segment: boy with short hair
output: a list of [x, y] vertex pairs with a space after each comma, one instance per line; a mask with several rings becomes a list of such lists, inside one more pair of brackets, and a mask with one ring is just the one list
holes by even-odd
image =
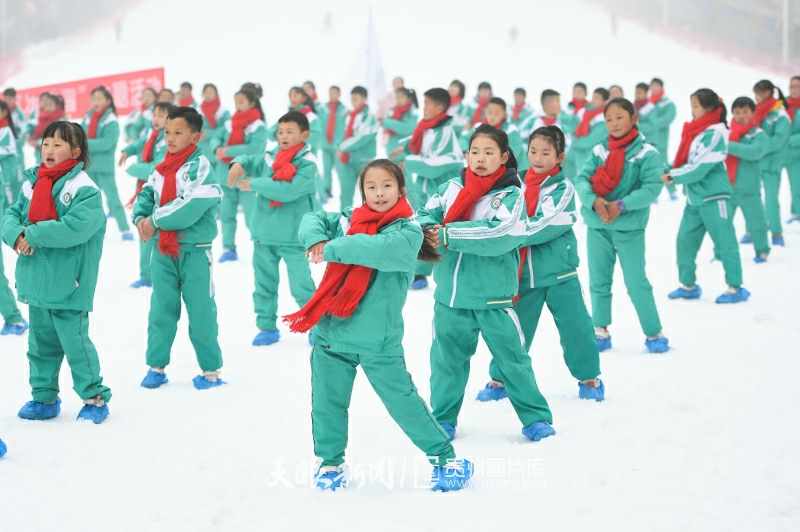
[[165, 370], [170, 361], [170, 353], [177, 330], [182, 296], [189, 318], [189, 333], [202, 373], [192, 380], [198, 391], [224, 384], [219, 374], [223, 364], [218, 338], [217, 310], [214, 295], [211, 245], [218, 232], [215, 217], [223, 193], [209, 161], [197, 148], [204, 118], [194, 109], [180, 106], [169, 114], [164, 130], [167, 152], [164, 162], [156, 166], [134, 204], [133, 220], [143, 242], [156, 238], [151, 264], [153, 290], [149, 318], [146, 360], [150, 368], [140, 386], [154, 389], [168, 382]]
[[331, 86], [329, 90], [329, 100], [326, 105], [318, 104], [318, 114], [320, 118], [323, 131], [321, 147], [323, 159], [323, 172], [319, 196], [321, 200], [325, 202], [332, 197], [332, 186], [333, 180], [332, 175], [336, 162], [336, 148], [343, 141], [345, 130], [345, 124], [348, 113], [346, 106], [340, 100], [341, 92], [339, 86]]
[[521, 176], [529, 167], [527, 152], [528, 142], [531, 135], [537, 128], [553, 125], [559, 127], [565, 135], [565, 154], [568, 154], [572, 143], [572, 137], [566, 124], [572, 124], [572, 113], [561, 110], [560, 93], [552, 89], [546, 89], [541, 93], [540, 100], [542, 108], [541, 113], [531, 113], [518, 127], [524, 150], [517, 157]]
[[[659, 78], [653, 78], [650, 84], [650, 90], [649, 101], [638, 110], [639, 117], [638, 121], [640, 129], [644, 128], [650, 135], [645, 135], [648, 142], [658, 150], [665, 164], [665, 171], [670, 168], [668, 161], [668, 151], [669, 129], [677, 114], [675, 104], [665, 94], [663, 81]], [[672, 200], [677, 200], [676, 184], [669, 182], [666, 187]]]
[[176, 105], [179, 107], [190, 107], [194, 109], [198, 109], [198, 105], [194, 99], [192, 94], [193, 88], [190, 82], [186, 82], [181, 83], [179, 92], [177, 96], [178, 100]]
[[341, 187], [340, 210], [343, 211], [352, 206], [358, 173], [361, 168], [376, 157], [378, 124], [367, 103], [368, 94], [366, 89], [361, 86], [355, 86], [351, 91], [351, 101], [353, 110], [347, 115], [343, 140], [339, 143], [336, 154], [338, 160], [337, 169]]
[[520, 87], [514, 90], [514, 106], [509, 112], [510, 115], [514, 124], [518, 127], [531, 115], [534, 114], [534, 110], [530, 105], [526, 103], [526, 90]]
[[279, 273], [279, 264], [282, 258], [286, 265], [291, 293], [300, 309], [310, 300], [316, 290], [305, 253], [306, 249], [299, 242], [298, 231], [303, 215], [322, 210], [316, 196], [316, 185], [318, 177], [317, 161], [308, 142], [310, 132], [309, 121], [301, 111], [289, 111], [278, 120], [276, 136], [279, 146], [263, 155], [245, 155], [234, 158], [230, 168], [229, 180], [236, 180], [240, 190], [256, 192], [256, 204], [253, 210], [250, 231], [254, 244], [253, 263], [255, 282], [253, 298], [259, 332], [252, 342], [254, 346], [272, 345], [281, 339], [277, 324]]
[[579, 119], [571, 132], [573, 137], [570, 151], [565, 160], [566, 179], [572, 180], [576, 177], [581, 168], [591, 154], [591, 151], [597, 143], [605, 139], [608, 134], [603, 113], [606, 104], [609, 98], [609, 90], [602, 88], [596, 88], [593, 93], [591, 103], [582, 109], [575, 115]]

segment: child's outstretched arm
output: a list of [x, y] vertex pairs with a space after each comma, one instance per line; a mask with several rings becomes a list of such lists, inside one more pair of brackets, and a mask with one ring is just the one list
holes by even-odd
[[364, 234], [358, 234], [336, 238], [325, 245], [323, 249], [323, 255], [326, 261], [360, 265], [386, 272], [398, 272], [409, 271], [414, 269], [419, 251], [423, 241], [423, 234], [421, 228], [415, 223], [402, 223], [398, 230], [390, 230], [385, 233], [372, 236]]
[[484, 256], [499, 256], [523, 245], [526, 237], [524, 220], [526, 216], [525, 202], [520, 190], [516, 188], [505, 196], [497, 209], [492, 219], [451, 223], [440, 229], [440, 243], [449, 250]]
[[677, 184], [689, 184], [698, 182], [705, 178], [709, 172], [713, 169], [716, 164], [724, 162], [727, 157], [727, 149], [725, 141], [722, 136], [718, 131], [714, 131], [710, 138], [705, 137], [701, 140], [702, 145], [696, 154], [685, 164], [678, 168], [674, 168], [668, 172], [671, 179]]
[[102, 128], [101, 135], [94, 139], [88, 139], [88, 146], [90, 154], [100, 152], [115, 152], [120, 132], [118, 120], [114, 117], [109, 123]]
[[539, 245], [558, 238], [572, 227], [577, 219], [575, 199], [575, 188], [568, 180], [560, 181], [555, 190], [542, 199], [540, 207], [535, 216], [524, 218], [522, 222], [525, 225], [523, 229], [526, 235], [524, 246]]
[[767, 154], [770, 154], [779, 151], [785, 147], [791, 133], [791, 127], [792, 125], [786, 113], [781, 112], [776, 120], [775, 127], [772, 135], [768, 135]]
[[75, 192], [68, 211], [57, 220], [49, 220], [26, 226], [25, 237], [30, 247], [35, 250], [39, 248], [67, 248], [82, 244], [88, 241], [103, 225], [105, 217], [100, 189], [93, 183], [81, 187]]
[[155, 185], [156, 175], [154, 167], [147, 181], [140, 192], [137, 196], [133, 206], [132, 219], [134, 226], [137, 226], [139, 221], [144, 218], [151, 216], [155, 208]]
[[318, 169], [315, 158], [309, 152], [308, 157], [303, 158], [296, 164], [297, 172], [291, 181], [281, 181], [272, 179], [273, 173], [271, 167], [272, 157], [260, 157], [261, 161], [266, 161], [263, 168], [266, 173], [247, 173], [247, 167], [245, 167], [245, 175], [251, 179], [249, 185], [250, 189], [272, 200], [280, 202], [290, 202], [316, 193], [316, 182], [318, 174]]
[[199, 157], [197, 164], [191, 166], [189, 181], [181, 194], [174, 200], [162, 206], [155, 208], [151, 218], [152, 225], [156, 228], [166, 230], [180, 230], [192, 226], [204, 215], [207, 210], [220, 202], [222, 197], [222, 192], [209, 161], [204, 157]]
[[374, 140], [378, 132], [379, 126], [374, 116], [370, 113], [366, 120], [353, 132], [353, 136], [342, 141], [339, 146], [339, 151], [343, 152], [351, 152], [365, 147]]
[[267, 131], [265, 127], [260, 127], [247, 136], [246, 142], [243, 144], [226, 146], [227, 156], [233, 158], [243, 155], [262, 155], [266, 149], [267, 139]]
[[[22, 214], [24, 207], [29, 201], [22, 190], [21, 190], [15, 202], [9, 206], [0, 222], [2, 240], [10, 247], [14, 249], [17, 239], [23, 232], [23, 219]], [[30, 176], [29, 169], [24, 174], [24, 179], [23, 188]]]
[[308, 213], [303, 216], [298, 231], [298, 236], [301, 244], [307, 249], [320, 242], [332, 240], [336, 235], [338, 229], [343, 217], [342, 213], [321, 210], [312, 213]]
[[[405, 160], [405, 169], [408, 174], [415, 174], [430, 179], [440, 179], [450, 176], [456, 177], [465, 164], [459, 141], [454, 130], [448, 127], [437, 133], [430, 156], [426, 157], [420, 155], [409, 154]], [[411, 137], [400, 142], [407, 144]]]
[[736, 156], [740, 159], [753, 161], [762, 159], [767, 153], [767, 146], [768, 142], [767, 135], [762, 132], [758, 132], [749, 144], [744, 144], [740, 142], [729, 142], [728, 147], [729, 154]]
[[[658, 197], [664, 186], [662, 178], [664, 171], [664, 165], [662, 157], [655, 148], [649, 148], [649, 150], [642, 159], [639, 176], [641, 183], [641, 187], [632, 191], [627, 195], [619, 199], [624, 203], [627, 212], [648, 208]], [[624, 216], [624, 213], [619, 216]]]

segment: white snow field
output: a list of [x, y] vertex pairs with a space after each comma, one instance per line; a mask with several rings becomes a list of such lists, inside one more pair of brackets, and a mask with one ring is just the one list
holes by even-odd
[[[61, 378], [62, 415], [51, 421], [26, 423], [15, 414], [29, 397], [26, 337], [1, 338], [0, 434], [10, 453], [0, 461], [0, 531], [62, 530], [526, 530], [800, 530], [800, 426], [797, 422], [800, 303], [800, 223], [785, 227], [787, 247], [774, 249], [768, 264], [755, 266], [752, 247], [741, 247], [749, 303], [718, 307], [713, 300], [726, 286], [708, 240], [699, 257], [699, 283], [706, 293], [699, 302], [669, 301], [665, 295], [677, 285], [674, 244], [683, 204], [663, 197], [652, 213], [648, 236], [648, 269], [672, 352], [650, 355], [618, 271], [612, 350], [601, 355], [608, 400], [602, 403], [579, 401], [576, 383], [565, 367], [552, 318], [545, 311], [531, 352], [538, 381], [553, 410], [556, 436], [538, 443], [528, 442], [508, 401], [485, 405], [473, 399], [486, 382], [490, 353], [482, 342], [475, 356], [454, 446], [479, 466], [472, 486], [455, 494], [432, 493], [426, 488], [430, 466], [392, 420], [360, 371], [352, 398], [348, 460], [355, 477], [351, 488], [333, 493], [308, 488], [308, 474], [314, 459], [311, 435], [309, 349], [305, 337], [282, 328], [283, 340], [267, 349], [250, 347], [256, 330], [252, 305], [251, 247], [242, 223], [239, 234], [240, 262], [214, 265], [226, 387], [198, 393], [190, 383], [199, 370], [183, 322], [175, 345], [168, 384], [155, 392], [138, 387], [146, 369], [144, 355], [150, 290], [127, 287], [137, 276], [138, 246], [122, 240], [110, 220], [90, 331], [100, 353], [105, 381], [113, 390], [112, 414], [100, 427], [73, 421], [81, 405], [65, 364]], [[689, 118], [688, 96], [696, 87], [713, 86], [730, 102], [770, 74], [712, 58], [621, 20], [614, 38], [608, 14], [576, 1], [517, 1], [471, 2], [406, 0], [372, 5], [387, 80], [398, 74], [420, 92], [458, 77], [466, 82], [470, 99], [481, 79], [493, 82], [496, 94], [509, 98], [515, 86], [526, 86], [534, 103], [543, 88], [560, 89], [564, 105], [576, 80], [595, 86], [620, 83], [630, 95], [636, 82], [660, 76], [680, 113], [672, 131], [675, 150], [682, 121]], [[227, 105], [242, 81], [259, 81], [265, 88], [265, 109], [271, 122], [285, 109], [288, 87], [313, 78], [324, 98], [328, 84], [340, 82], [365, 34], [370, 1], [206, 2], [148, 0], [129, 13], [118, 44], [112, 28], [67, 41], [43, 45], [27, 54], [28, 67], [7, 83], [20, 88], [147, 67], [166, 66], [168, 87], [190, 79], [198, 90], [204, 82], [216, 82]], [[423, 398], [428, 399], [433, 289], [410, 293], [406, 309], [406, 361]], [[281, 314], [296, 310], [285, 283], [281, 285]], [[118, 179], [124, 200], [132, 194], [134, 182], [120, 170]], [[15, 254], [3, 246], [6, 273], [13, 277]], [[323, 33], [323, 17], [332, 11], [332, 31]], [[585, 251], [585, 225], [575, 225], [581, 247]], [[518, 44], [510, 45], [509, 26], [519, 28]], [[784, 182], [783, 205], [788, 218], [788, 186]], [[585, 254], [580, 276], [588, 292]], [[318, 281], [324, 269], [313, 268]]]

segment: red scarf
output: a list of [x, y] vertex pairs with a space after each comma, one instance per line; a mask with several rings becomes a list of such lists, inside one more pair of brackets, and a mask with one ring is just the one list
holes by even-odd
[[649, 99], [645, 98], [643, 99], [634, 101], [633, 104], [635, 111], [638, 112], [643, 107], [649, 103]]
[[[731, 121], [730, 127], [729, 142], [739, 142], [744, 135], [758, 125], [753, 119], [745, 125], [741, 125], [735, 121]], [[736, 175], [737, 174], [739, 158], [729, 153], [726, 159], [726, 166], [731, 185], [735, 185]]]
[[[315, 293], [305, 306], [296, 313], [283, 317], [283, 321], [288, 324], [292, 332], [303, 333], [315, 326], [324, 315], [345, 319], [350, 317], [365, 294], [370, 280], [373, 269], [362, 265], [329, 262], [322, 280]], [[382, 228], [393, 223], [400, 218], [410, 218], [414, 213], [405, 198], [401, 197], [396, 205], [386, 212], [382, 213], [373, 211], [366, 203], [352, 211], [351, 226], [346, 235], [365, 234], [373, 236]]]
[[49, 220], [59, 220], [52, 192], [54, 183], [71, 171], [79, 162], [75, 159], [69, 159], [51, 168], [47, 168], [44, 163], [40, 163], [36, 182], [33, 189], [33, 196], [29, 206], [28, 221], [32, 223], [36, 223]]
[[463, 97], [451, 97], [451, 107], [459, 104], [463, 99]]
[[64, 119], [65, 113], [63, 109], [58, 108], [51, 112], [47, 112], [40, 108], [37, 124], [34, 131], [34, 139], [41, 139], [46, 128], [52, 123]]
[[154, 129], [153, 129], [148, 138], [143, 148], [141, 157], [141, 161], [146, 163], [153, 162], [154, 159], [153, 154], [155, 142], [160, 132]]
[[585, 108], [584, 112], [580, 122], [577, 127], [574, 134], [575, 137], [583, 137], [589, 135], [590, 131], [590, 123], [597, 115], [601, 114], [604, 110], [604, 106], [601, 106], [594, 109]]
[[490, 97], [485, 99], [478, 99], [478, 105], [476, 109], [473, 114], [472, 118], [471, 123], [474, 124], [480, 123], [483, 117], [484, 111], [486, 106], [490, 100]]
[[419, 155], [421, 151], [423, 142], [424, 134], [426, 131], [439, 125], [444, 120], [450, 118], [446, 111], [429, 120], [422, 119], [415, 128], [408, 145], [408, 148], [411, 153], [415, 155]]
[[590, 179], [591, 188], [595, 194], [602, 197], [608, 194], [612, 191], [619, 185], [625, 162], [625, 153], [627, 148], [635, 141], [639, 134], [638, 128], [634, 127], [624, 137], [617, 139], [610, 135], [608, 138], [608, 147], [610, 152], [604, 164], [598, 167], [593, 175]]
[[587, 106], [588, 102], [586, 99], [580, 100], [573, 98], [571, 102], [572, 102], [573, 106], [573, 114], [576, 115], [582, 109]]
[[786, 100], [789, 106], [789, 110], [787, 111], [789, 115], [791, 122], [793, 123], [795, 118], [795, 114], [798, 109], [800, 109], [800, 98], [796, 99], [791, 98], [787, 98]]
[[525, 102], [521, 103], [523, 104], [516, 105], [514, 106], [513, 111], [513, 119], [516, 123], [519, 119], [519, 114], [521, 110], [526, 106]]
[[[231, 119], [231, 124], [232, 130], [228, 138], [226, 146], [239, 145], [244, 144], [245, 140], [245, 128], [257, 120], [261, 119], [261, 112], [255, 107], [248, 110], [240, 112], [236, 112]], [[225, 157], [220, 161], [228, 165], [233, 159], [232, 157]]]
[[332, 143], [334, 139], [336, 125], [337, 115], [336, 111], [341, 102], [328, 102], [329, 112], [326, 135], [328, 143]]
[[126, 209], [131, 209], [134, 205], [139, 194], [142, 190], [147, 181], [143, 180], [137, 178], [137, 185], [136, 190], [134, 194], [129, 201], [125, 206]]
[[15, 103], [14, 105], [9, 107], [9, 112], [13, 113], [16, 110], [17, 106]]
[[191, 106], [191, 104], [195, 101], [192, 95], [191, 95], [186, 99], [179, 99], [178, 106], [180, 107], [184, 107]]
[[760, 125], [772, 111], [778, 109], [782, 106], [782, 102], [779, 102], [776, 98], [772, 97], [756, 105], [753, 121], [754, 125]]
[[311, 97], [312, 99], [312, 101], [316, 102], [318, 100], [318, 96], [316, 93]]
[[493, 174], [483, 177], [478, 176], [467, 166], [464, 177], [464, 186], [449, 209], [442, 223], [445, 227], [448, 223], [463, 221], [469, 221], [473, 209], [476, 203], [485, 195], [489, 192], [499, 179], [503, 177], [506, 171], [505, 165], [501, 165]]
[[99, 112], [95, 111], [91, 115], [88, 128], [87, 137], [90, 139], [94, 139], [96, 138], [99, 122], [102, 117], [108, 109], [108, 107]]
[[0, 128], [6, 127], [9, 126], [9, 122], [7, 118], [3, 118], [5, 119], [0, 120]]
[[209, 101], [203, 101], [200, 106], [201, 110], [207, 121], [210, 129], [216, 129], [216, 113], [221, 105], [219, 97], [215, 97], [215, 98]]
[[540, 117], [545, 126], [548, 126], [556, 124], [558, 117], [552, 117], [542, 116]]
[[[401, 106], [397, 104], [393, 109], [391, 117], [394, 120], [400, 120], [407, 111], [410, 110], [412, 104], [409, 101], [409, 103]], [[389, 136], [395, 136], [396, 132], [388, 129], [386, 131]]]
[[661, 92], [657, 93], [651, 93], [650, 97], [649, 98], [649, 102], [654, 104], [658, 102], [663, 96], [664, 98], [664, 91], [662, 90]]
[[[349, 113], [349, 118], [345, 132], [344, 139], [348, 139], [353, 136], [353, 131], [354, 127], [355, 117], [360, 113], [366, 108], [366, 103], [357, 109], [355, 109]], [[346, 152], [342, 152], [340, 158], [341, 164], [345, 164], [348, 162], [350, 154]]]
[[[304, 142], [292, 148], [279, 150], [272, 165], [274, 173], [272, 180], [291, 182], [297, 172], [297, 168], [292, 163], [294, 158], [306, 145]], [[270, 203], [270, 208], [281, 207], [282, 203], [273, 199]]]
[[[168, 151], [164, 161], [156, 166], [156, 170], [162, 175], [164, 179], [161, 192], [159, 206], [164, 206], [177, 198], [177, 172], [180, 168], [197, 149], [197, 145], [193, 144], [174, 154]], [[168, 231], [159, 228], [159, 239], [158, 246], [161, 253], [177, 259], [181, 248], [178, 237], [178, 230]]]
[[307, 116], [307, 115], [313, 111], [314, 111], [314, 109], [311, 105], [307, 105], [299, 109], [296, 110]]
[[721, 107], [716, 110], [705, 114], [699, 119], [684, 123], [682, 133], [681, 141], [673, 163], [673, 168], [679, 168], [687, 163], [692, 142], [699, 134], [715, 124], [720, 123], [722, 109]]

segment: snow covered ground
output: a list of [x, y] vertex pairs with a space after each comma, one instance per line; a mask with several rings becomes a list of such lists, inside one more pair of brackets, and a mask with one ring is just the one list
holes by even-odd
[[[665, 295], [677, 285], [674, 244], [683, 205], [663, 198], [652, 212], [648, 240], [649, 274], [673, 351], [663, 355], [646, 355], [643, 336], [619, 275], [616, 282], [614, 349], [601, 357], [608, 401], [598, 404], [577, 400], [577, 386], [565, 368], [552, 319], [545, 312], [532, 351], [537, 379], [552, 408], [557, 436], [536, 444], [525, 440], [509, 402], [481, 405], [472, 399], [486, 381], [489, 353], [482, 342], [476, 354], [455, 445], [459, 454], [479, 464], [474, 486], [457, 494], [434, 494], [425, 489], [429, 466], [389, 417], [360, 372], [353, 395], [348, 460], [356, 476], [353, 489], [326, 494], [307, 488], [307, 474], [314, 461], [310, 421], [309, 348], [304, 337], [285, 332], [281, 343], [264, 349], [249, 346], [256, 331], [252, 309], [251, 250], [244, 232], [239, 233], [241, 261], [214, 266], [227, 387], [197, 393], [189, 382], [198, 371], [184, 321], [175, 346], [169, 385], [155, 392], [142, 389], [149, 291], [127, 288], [137, 276], [138, 246], [122, 242], [113, 222], [109, 225], [91, 332], [102, 358], [103, 373], [114, 394], [111, 417], [99, 427], [73, 422], [80, 407], [65, 366], [61, 377], [62, 415], [50, 422], [24, 422], [14, 415], [29, 397], [26, 337], [0, 339], [4, 375], [0, 395], [0, 434], [10, 451], [0, 462], [0, 530], [187, 530], [242, 529], [301, 530], [332, 527], [359, 530], [516, 530], [529, 527], [539, 530], [797, 530], [800, 523], [800, 426], [796, 421], [798, 358], [800, 223], [786, 227], [787, 248], [775, 248], [768, 265], [754, 265], [752, 247], [742, 247], [745, 285], [754, 294], [747, 304], [717, 307], [712, 300], [725, 289], [721, 265], [713, 262], [710, 241], [699, 254], [699, 281], [707, 295], [698, 302], [670, 302]], [[466, 2], [409, 0], [372, 6], [387, 77], [405, 75], [407, 85], [422, 90], [463, 78], [472, 98], [476, 84], [485, 78], [508, 100], [515, 86], [526, 86], [533, 102], [543, 88], [554, 87], [567, 99], [573, 82], [581, 79], [591, 86], [619, 83], [630, 93], [636, 82], [660, 76], [679, 108], [679, 122], [688, 118], [688, 93], [703, 85], [717, 89], [727, 101], [744, 94], [765, 74], [686, 49], [622, 20], [614, 38], [608, 15], [578, 2]], [[268, 3], [234, 0], [223, 2], [147, 1], [131, 12], [123, 25], [122, 43], [114, 42], [113, 29], [31, 51], [27, 69], [8, 83], [19, 88], [164, 64], [168, 84], [216, 82], [226, 102], [242, 81], [261, 81], [267, 114], [273, 121], [285, 107], [287, 87], [312, 78], [322, 93], [346, 72], [366, 30], [368, 1]], [[431, 289], [410, 294], [406, 310], [406, 361], [423, 397], [428, 398], [430, 328], [433, 302]], [[285, 284], [281, 285], [281, 312], [296, 309]], [[134, 183], [120, 171], [121, 196], [128, 199]], [[7, 275], [14, 274], [14, 253], [3, 247]], [[324, 13], [335, 8], [331, 33], [322, 32]], [[508, 26], [519, 26], [518, 44], [509, 44]], [[585, 227], [575, 226], [584, 250]], [[674, 150], [681, 126], [673, 125]], [[783, 206], [788, 211], [788, 190], [782, 191]]]

